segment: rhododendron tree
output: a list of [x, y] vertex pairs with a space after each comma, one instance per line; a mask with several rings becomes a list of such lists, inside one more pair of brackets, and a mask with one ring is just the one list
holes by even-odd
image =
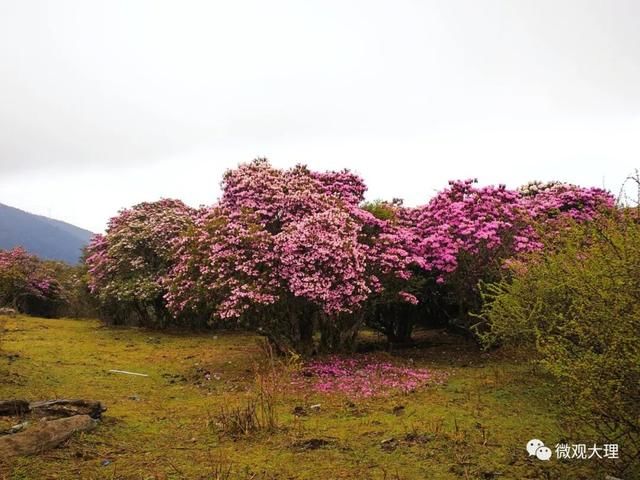
[[193, 224], [194, 210], [178, 200], [165, 199], [155, 202], [145, 202], [124, 210], [110, 220], [105, 234], [95, 236], [88, 248], [88, 256], [86, 260], [90, 279], [89, 284], [91, 291], [97, 296], [105, 313], [117, 321], [123, 316], [135, 316], [141, 324], [162, 326], [171, 319], [164, 298], [166, 291], [164, 284], [167, 274], [175, 262], [173, 243], [181, 232]]
[[362, 208], [376, 218], [378, 231], [372, 253], [377, 259], [377, 265], [391, 267], [377, 273], [381, 286], [368, 304], [366, 320], [368, 326], [386, 335], [390, 343], [406, 343], [410, 341], [413, 328], [425, 314], [425, 304], [420, 302], [425, 286], [425, 275], [416, 275], [423, 260], [418, 255], [418, 239], [406, 218], [408, 210], [402, 204], [401, 200], [396, 199], [391, 202], [377, 201], [364, 204]]
[[[167, 300], [175, 313], [210, 311], [213, 319], [238, 319], [244, 324], [259, 329], [282, 349], [309, 351], [314, 349], [335, 350], [350, 348], [364, 319], [365, 305], [382, 287], [382, 276], [410, 277], [408, 256], [397, 233], [385, 228], [385, 223], [359, 207], [365, 188], [360, 178], [348, 172], [313, 172], [303, 166], [282, 170], [274, 168], [265, 160], [260, 159], [226, 173], [222, 185], [223, 193], [220, 203], [200, 215], [193, 230], [187, 230], [178, 242], [177, 263], [171, 271]], [[314, 344], [313, 333], [316, 329], [321, 332], [319, 345]], [[414, 301], [407, 292], [405, 300]]]
[[327, 350], [340, 349], [353, 341], [362, 321], [359, 311], [371, 292], [371, 286], [367, 274], [367, 246], [360, 241], [361, 225], [345, 209], [333, 208], [311, 214], [297, 222], [288, 225], [276, 238], [276, 254], [279, 260], [280, 275], [289, 295], [312, 306], [322, 333], [322, 349]]
[[55, 274], [53, 263], [44, 261], [35, 256], [28, 253], [20, 246], [11, 250], [0, 250], [0, 305], [7, 305], [23, 312], [49, 316], [54, 314], [57, 307], [64, 301], [65, 293]]
[[471, 255], [477, 258], [482, 257], [481, 265], [504, 258], [498, 251], [514, 252], [533, 250], [542, 246], [534, 240], [534, 232], [526, 217], [519, 193], [502, 186], [475, 187], [476, 180], [450, 181], [449, 187], [440, 192], [425, 206], [417, 209], [414, 217], [416, 234], [420, 241], [419, 249], [424, 260], [424, 267], [439, 274], [439, 280], [444, 281], [447, 275], [454, 272], [459, 268], [462, 255]]
[[273, 236], [262, 227], [256, 214], [244, 209], [235, 216], [229, 209], [218, 206], [199, 211], [192, 228], [185, 230], [176, 243], [176, 263], [172, 269], [167, 283], [168, 291], [165, 297], [173, 313], [213, 317], [224, 320], [238, 318], [257, 305], [270, 305], [277, 301], [280, 290], [280, 283], [276, 275], [276, 258], [273, 245]]
[[252, 212], [258, 217], [258, 221], [273, 234], [279, 233], [285, 225], [327, 208], [339, 206], [346, 209], [357, 207], [362, 200], [366, 188], [361, 178], [346, 170], [339, 172], [312, 172], [306, 166], [300, 165], [285, 170], [272, 167], [266, 159], [257, 159], [250, 163], [241, 165], [237, 168], [226, 172], [223, 179], [221, 205], [233, 213], [244, 209]]
[[583, 188], [556, 182], [546, 183], [534, 182], [518, 190], [511, 190], [503, 186], [476, 187], [476, 180], [450, 181], [449, 187], [440, 192], [426, 205], [405, 213], [405, 224], [413, 229], [418, 242], [417, 249], [425, 272], [435, 276], [436, 282], [444, 284], [457, 308], [455, 321], [463, 328], [469, 328], [469, 311], [480, 307], [479, 281], [490, 282], [498, 280], [505, 272], [505, 261], [524, 254], [542, 249], [541, 230], [545, 231], [544, 235], [557, 235], [566, 222], [585, 221], [592, 219], [602, 211], [613, 207], [614, 199], [608, 192], [594, 188]]
[[503, 260], [518, 252], [531, 251], [541, 247], [535, 240], [534, 230], [528, 221], [520, 201], [520, 194], [503, 186], [476, 187], [476, 180], [450, 181], [449, 186], [434, 197], [424, 206], [409, 212], [407, 216], [418, 239], [417, 249], [421, 258], [424, 270], [435, 277], [437, 283], [446, 284], [452, 302], [457, 305], [456, 320], [465, 322], [468, 310], [478, 307], [477, 283], [481, 280], [492, 280], [499, 276]]

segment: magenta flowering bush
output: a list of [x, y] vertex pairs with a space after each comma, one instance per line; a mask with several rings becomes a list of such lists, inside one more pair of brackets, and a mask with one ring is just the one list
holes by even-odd
[[50, 315], [65, 298], [65, 292], [58, 278], [52, 262], [46, 262], [26, 252], [23, 248], [18, 247], [11, 250], [0, 250], [0, 306], [10, 306], [22, 312]]
[[368, 246], [360, 242], [361, 226], [346, 209], [332, 208], [310, 214], [299, 221], [289, 225], [275, 239], [275, 254], [278, 256], [282, 279], [293, 296], [304, 299], [320, 307], [326, 315], [345, 313], [351, 313], [367, 299], [372, 290], [371, 281], [367, 278]]
[[410, 393], [428, 386], [442, 383], [446, 378], [446, 373], [419, 368], [396, 365], [388, 361], [378, 359], [372, 356], [363, 355], [356, 357], [343, 358], [335, 356], [310, 362], [303, 368], [298, 377], [294, 380], [293, 385], [300, 387], [309, 387], [314, 391], [325, 394], [340, 394], [353, 398], [381, 397], [401, 393]]
[[535, 233], [528, 219], [520, 194], [503, 186], [475, 187], [475, 180], [451, 181], [448, 188], [438, 193], [428, 204], [415, 210], [409, 218], [419, 241], [417, 249], [423, 262], [423, 268], [437, 273], [439, 282], [444, 283], [447, 275], [458, 270], [461, 254], [484, 258], [487, 262], [520, 252], [532, 251], [541, 248], [541, 244], [535, 240]]
[[598, 188], [585, 188], [574, 185], [554, 182], [532, 189], [531, 184], [521, 188], [523, 206], [529, 213], [533, 219], [539, 222], [549, 223], [554, 227], [559, 228], [559, 223], [563, 223], [568, 220], [583, 222], [592, 220], [604, 212], [611, 211], [615, 206], [615, 199], [608, 191]]
[[423, 301], [436, 306], [435, 292], [440, 296], [438, 308], [442, 315], [449, 317], [448, 321], [466, 330], [470, 327], [468, 313], [479, 307], [480, 295], [477, 286], [480, 281], [494, 281], [502, 275], [504, 261], [516, 255], [541, 249], [542, 245], [538, 240], [532, 223], [522, 203], [522, 195], [503, 186], [492, 186], [478, 187], [475, 180], [449, 181], [449, 186], [440, 192], [425, 205], [406, 212], [404, 221], [407, 228], [411, 229], [416, 239], [415, 250], [420, 260], [423, 273], [427, 278], [428, 291], [424, 292]]
[[[418, 255], [418, 241], [411, 223], [406, 220], [409, 210], [403, 207], [402, 201], [396, 199], [391, 202], [378, 201], [365, 204], [362, 208], [377, 219], [378, 241], [374, 246], [375, 254], [378, 258], [378, 264], [382, 267], [377, 276], [380, 282], [378, 289], [367, 304], [366, 321], [368, 326], [384, 334], [391, 343], [409, 343], [414, 326], [424, 317], [424, 305], [420, 299], [424, 299], [425, 277], [421, 268], [422, 260]], [[386, 270], [387, 265], [393, 267]]]
[[541, 250], [543, 246], [543, 237], [558, 235], [567, 223], [588, 221], [613, 208], [615, 199], [607, 192], [594, 188], [585, 188], [554, 182], [546, 184], [534, 182], [518, 190], [511, 190], [502, 185], [496, 186], [476, 187], [476, 180], [450, 181], [449, 187], [440, 192], [424, 206], [404, 211], [404, 224], [411, 229], [416, 240], [414, 251], [419, 258], [422, 270], [445, 287], [448, 302], [456, 307], [447, 312], [460, 327], [469, 329], [469, 312], [480, 308], [479, 282], [495, 282], [506, 274], [505, 264], [516, 257]]
[[186, 230], [176, 242], [176, 263], [171, 270], [167, 283], [168, 291], [165, 297], [171, 311], [177, 314], [214, 314], [221, 319], [238, 318], [255, 305], [269, 305], [277, 302], [281, 284], [276, 276], [276, 258], [271, 234], [262, 228], [256, 215], [246, 210], [234, 215], [227, 209], [217, 206], [199, 212], [191, 229]]
[[603, 211], [613, 209], [615, 202], [613, 196], [604, 190], [593, 188], [585, 188], [553, 182], [549, 184], [531, 183], [519, 190], [509, 190], [503, 185], [497, 186], [475, 187], [476, 180], [449, 181], [449, 187], [440, 192], [426, 205], [409, 211], [405, 215], [404, 221], [408, 228], [413, 228], [418, 243], [416, 248], [426, 270], [437, 272], [439, 282], [444, 283], [447, 274], [455, 271], [459, 266], [460, 255], [464, 254], [476, 257], [490, 257], [498, 261], [518, 253], [537, 251], [543, 247], [534, 226], [538, 223], [548, 223], [553, 220], [589, 221]]

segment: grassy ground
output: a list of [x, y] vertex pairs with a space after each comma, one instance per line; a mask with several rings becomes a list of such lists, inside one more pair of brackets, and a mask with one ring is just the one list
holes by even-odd
[[[240, 405], [256, 394], [255, 370], [264, 355], [253, 336], [239, 333], [175, 334], [103, 327], [97, 321], [51, 320], [22, 317], [9, 320], [0, 348], [0, 398], [26, 398], [30, 400], [74, 397], [100, 400], [109, 408], [97, 430], [75, 437], [60, 449], [0, 465], [2, 479], [323, 479], [546, 479], [603, 478], [587, 471], [588, 462], [565, 464], [528, 459], [524, 446], [534, 436], [553, 446], [563, 437], [551, 400], [553, 387], [527, 364], [479, 352], [473, 347], [447, 335], [435, 336], [421, 348], [399, 351], [394, 361], [411, 362], [416, 366], [449, 372], [447, 383], [412, 393], [366, 400], [288, 390], [286, 371], [275, 379], [277, 430], [238, 437], [220, 434], [216, 415], [224, 408]], [[146, 373], [148, 378], [108, 373], [109, 368]], [[291, 412], [301, 406], [309, 415], [298, 417]], [[204, 377], [207, 371], [213, 375], [209, 382]], [[308, 408], [320, 403], [320, 409]]]

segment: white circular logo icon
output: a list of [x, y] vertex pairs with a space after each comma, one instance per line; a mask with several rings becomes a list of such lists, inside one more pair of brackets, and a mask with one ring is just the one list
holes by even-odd
[[541, 446], [543, 447], [539, 447], [536, 451], [536, 457], [540, 460], [547, 461], [551, 459], [552, 453], [551, 449], [545, 446]]
[[552, 455], [552, 452], [550, 448], [546, 447], [542, 441], [538, 439], [532, 439], [526, 444], [526, 449], [530, 456], [534, 456], [540, 460], [545, 461], [549, 461]]
[[529, 454], [529, 456], [535, 456], [536, 454], [536, 450], [541, 447], [544, 447], [544, 443], [540, 440], [536, 439], [532, 439], [527, 443], [526, 447], [527, 451]]

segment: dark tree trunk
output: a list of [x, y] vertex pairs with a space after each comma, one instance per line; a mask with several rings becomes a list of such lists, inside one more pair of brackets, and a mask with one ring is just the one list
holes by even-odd
[[334, 316], [332, 317], [322, 313], [320, 315], [320, 327], [321, 333], [320, 350], [325, 353], [340, 352], [349, 352], [355, 349], [357, 335], [364, 321], [364, 315], [360, 313], [353, 315]]
[[29, 405], [31, 412], [47, 416], [66, 417], [77, 415], [88, 415], [92, 418], [99, 419], [106, 408], [100, 402], [80, 399], [57, 399], [48, 401], [34, 402]]
[[0, 401], [0, 416], [19, 416], [29, 412], [30, 409], [29, 404], [26, 400], [8, 400], [4, 401]]

